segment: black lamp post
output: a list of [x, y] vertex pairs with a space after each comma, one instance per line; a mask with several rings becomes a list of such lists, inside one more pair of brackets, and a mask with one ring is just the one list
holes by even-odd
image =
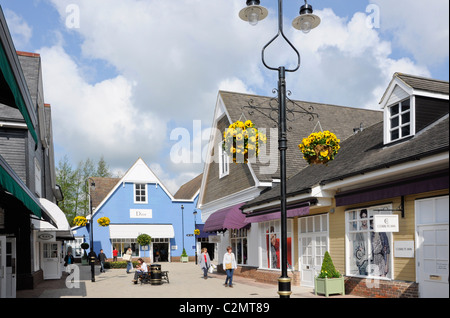
[[89, 195], [89, 199], [90, 221], [90, 245], [89, 262], [91, 266], [91, 281], [95, 283], [95, 265], [96, 255], [94, 251], [93, 242], [93, 230], [94, 228], [92, 210], [92, 198], [90, 192], [91, 188], [95, 189], [95, 183], [92, 178], [91, 179], [90, 177], [85, 180], [88, 182], [88, 189], [87, 194]]
[[184, 243], [184, 207], [185, 206], [181, 205], [182, 217], [182, 240], [183, 252], [185, 248]]
[[[262, 50], [262, 61], [265, 67], [271, 70], [278, 71], [278, 103], [279, 107], [278, 114], [279, 141], [280, 169], [281, 225], [281, 253], [282, 257], [281, 264], [281, 276], [278, 281], [279, 292], [280, 298], [289, 298], [291, 294], [291, 280], [287, 274], [287, 225], [286, 202], [286, 151], [287, 147], [286, 124], [286, 87], [285, 72], [294, 72], [298, 70], [300, 66], [300, 54], [290, 41], [288, 40], [283, 31], [282, 0], [278, 0], [278, 34], [264, 46]], [[268, 65], [265, 60], [265, 49], [272, 44], [274, 40], [280, 36], [280, 34], [297, 55], [298, 62], [296, 67], [288, 69], [284, 66], [274, 67]], [[300, 16], [295, 19], [292, 24], [294, 28], [301, 30], [306, 33], [320, 24], [320, 18], [313, 14], [313, 9], [305, 0], [305, 4], [300, 8]], [[252, 25], [256, 25], [261, 20], [265, 18], [268, 14], [268, 10], [261, 6], [259, 0], [246, 0], [247, 7], [241, 10], [239, 14], [240, 18], [248, 22]]]
[[195, 262], [196, 266], [198, 264], [197, 255], [197, 242], [196, 235], [197, 237], [196, 230], [197, 230], [196, 225], [196, 218], [197, 212], [195, 209], [193, 213], [194, 217], [194, 241], [195, 257]]

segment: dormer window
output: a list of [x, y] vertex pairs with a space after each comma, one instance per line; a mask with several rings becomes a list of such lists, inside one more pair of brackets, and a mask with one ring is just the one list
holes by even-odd
[[410, 98], [407, 99], [388, 107], [389, 119], [389, 137], [391, 142], [402, 139], [411, 135], [412, 134], [411, 123], [411, 105]]

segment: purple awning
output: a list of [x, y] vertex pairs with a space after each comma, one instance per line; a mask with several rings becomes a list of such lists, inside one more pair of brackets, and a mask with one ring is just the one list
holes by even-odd
[[239, 204], [214, 212], [205, 222], [203, 230], [206, 232], [217, 232], [224, 231], [228, 229], [240, 229], [248, 225], [245, 219], [245, 215], [241, 213], [240, 207], [245, 203], [239, 203]]
[[[258, 214], [253, 216], [251, 214], [246, 216], [245, 220], [250, 223], [255, 223], [268, 221], [277, 219], [281, 219], [281, 211], [277, 211], [279, 212], [274, 212], [262, 214]], [[306, 206], [298, 207], [297, 208], [287, 209], [287, 218], [290, 218], [298, 216], [304, 216], [309, 214], [309, 205]]]

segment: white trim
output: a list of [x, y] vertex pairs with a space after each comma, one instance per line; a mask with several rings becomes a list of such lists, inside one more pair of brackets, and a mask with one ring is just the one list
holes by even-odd
[[219, 151], [218, 160], [219, 158], [219, 179], [221, 179], [224, 177], [229, 175], [230, 167], [230, 159], [228, 154], [224, 151], [222, 146], [222, 142], [218, 142], [217, 148]]

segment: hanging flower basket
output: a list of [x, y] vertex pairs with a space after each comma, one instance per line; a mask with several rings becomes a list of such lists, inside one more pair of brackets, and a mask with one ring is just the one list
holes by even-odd
[[308, 164], [325, 164], [330, 161], [334, 159], [340, 148], [340, 140], [336, 136], [336, 135], [328, 131], [313, 133], [307, 138], [304, 138], [302, 142], [298, 146], [301, 151], [302, 151], [304, 160], [307, 160]]
[[110, 222], [110, 219], [107, 217], [102, 217], [97, 220], [97, 221], [99, 225], [99, 226], [104, 227], [105, 227], [109, 226]]
[[234, 163], [240, 163], [242, 162], [247, 163], [249, 158], [256, 156], [257, 157], [260, 151], [260, 143], [266, 143], [267, 138], [265, 134], [261, 133], [254, 125], [251, 120], [244, 121], [246, 122], [237, 121], [230, 125], [228, 129], [226, 129], [223, 135], [224, 138], [223, 143], [223, 150], [232, 156]]
[[195, 235], [200, 235], [200, 230], [199, 229], [195, 229], [194, 232]]
[[76, 226], [85, 226], [87, 223], [87, 219], [83, 216], [79, 216], [75, 217], [73, 221]]

